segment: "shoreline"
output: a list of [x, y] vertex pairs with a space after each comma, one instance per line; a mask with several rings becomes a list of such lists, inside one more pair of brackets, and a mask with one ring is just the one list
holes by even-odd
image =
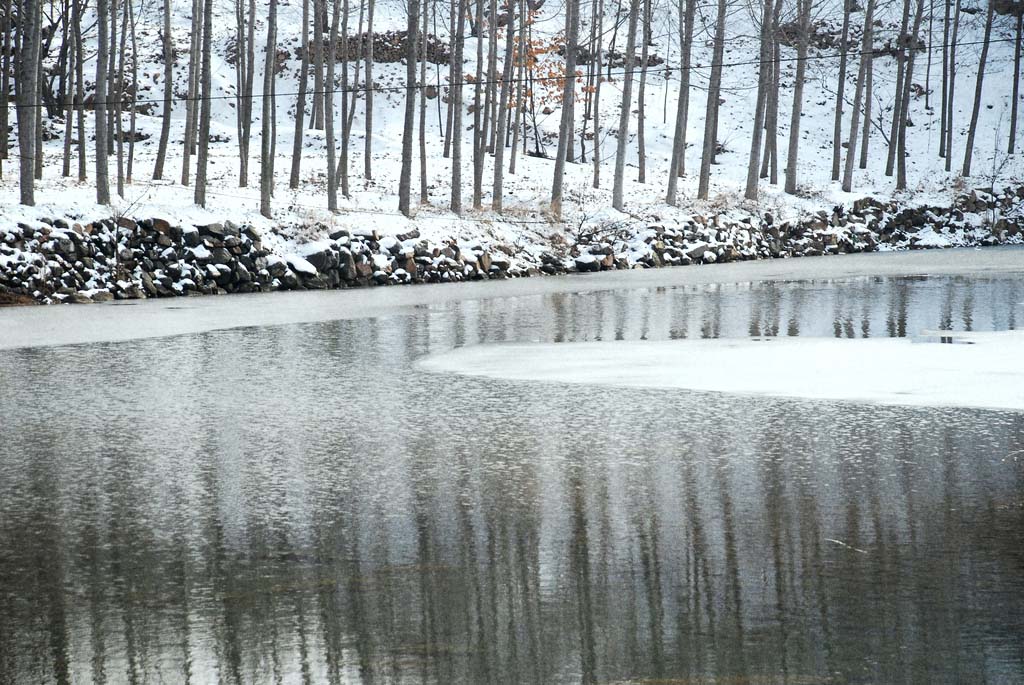
[[93, 307], [12, 307], [0, 309], [0, 350], [118, 342], [250, 327], [313, 323], [410, 314], [418, 308], [487, 299], [546, 296], [559, 293], [801, 280], [842, 280], [877, 277], [945, 276], [983, 272], [994, 275], [1024, 273], [1024, 246], [1006, 246], [980, 249], [972, 248], [856, 254], [796, 259], [773, 259], [706, 265], [696, 268], [636, 269], [554, 277], [444, 284], [412, 288], [365, 288], [329, 291], [295, 291], [275, 294], [271, 308], [269, 299], [258, 293], [229, 297], [162, 298], [137, 301], [116, 301]]

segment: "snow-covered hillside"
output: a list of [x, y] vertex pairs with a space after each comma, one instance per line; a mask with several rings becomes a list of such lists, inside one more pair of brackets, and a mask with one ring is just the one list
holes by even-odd
[[[300, 241], [317, 237], [296, 227], [318, 224], [352, 230], [371, 226], [385, 234], [407, 232], [414, 224], [424, 237], [485, 236], [511, 243], [548, 241], [552, 234], [597, 224], [642, 225], [654, 216], [662, 221], [699, 212], [772, 212], [775, 216], [794, 217], [871, 194], [889, 197], [896, 181], [884, 175], [884, 149], [894, 98], [896, 59], [886, 54], [875, 58], [871, 99], [878, 124], [873, 130], [868, 169], [856, 172], [853, 194], [844, 193], [830, 178], [832, 121], [839, 63], [837, 47], [812, 48], [805, 86], [798, 196], [785, 193], [763, 179], [757, 203], [741, 201], [756, 97], [759, 7], [733, 2], [728, 16], [719, 140], [724, 149], [712, 171], [711, 199], [696, 202], [696, 169], [699, 163], [715, 7], [698, 4], [693, 63], [686, 175], [681, 184], [682, 207], [669, 207], [664, 200], [680, 75], [677, 7], [666, 0], [655, 1], [652, 52], [667, 61], [649, 70], [646, 91], [647, 183], [636, 183], [636, 87], [627, 168], [626, 215], [609, 208], [621, 88], [620, 68], [603, 85], [601, 117], [596, 138], [603, 154], [602, 188], [592, 189], [592, 163], [567, 164], [564, 223], [552, 223], [547, 212], [559, 115], [557, 104], [537, 112], [543, 151], [549, 158], [519, 155], [516, 173], [505, 178], [504, 214], [468, 209], [460, 219], [447, 210], [452, 159], [444, 157], [441, 121], [448, 74], [447, 64], [428, 64], [427, 83], [441, 85], [441, 97], [428, 100], [427, 144], [430, 204], [417, 207], [412, 221], [397, 213], [397, 196], [406, 67], [401, 63], [378, 63], [374, 69], [374, 110], [372, 180], [362, 179], [364, 114], [360, 97], [353, 124], [350, 160], [352, 191], [337, 214], [327, 213], [324, 131], [307, 130], [300, 188], [290, 191], [288, 181], [301, 37], [301, 2], [280, 0], [278, 45], [289, 57], [277, 80], [276, 175], [273, 221], [258, 216], [258, 122], [253, 126], [251, 187], [239, 188], [235, 115], [235, 73], [229, 57], [235, 33], [235, 2], [214, 0], [213, 90], [223, 98], [213, 100], [209, 201], [205, 210], [192, 204], [192, 191], [171, 180], [150, 182], [160, 125], [163, 63], [160, 2], [146, 1], [137, 6], [139, 45], [139, 101], [152, 101], [138, 117], [137, 128], [145, 138], [135, 149], [134, 178], [112, 208], [95, 205], [94, 186], [61, 177], [62, 137], [46, 142], [46, 165], [34, 209], [17, 206], [16, 157], [7, 162], [1, 192], [3, 222], [42, 216], [93, 219], [112, 215], [165, 216], [189, 223], [229, 219], [266, 229], [286, 227], [285, 238]], [[954, 103], [954, 173], [947, 173], [938, 154], [942, 31], [941, 8], [935, 8], [935, 22], [924, 21], [921, 38], [934, 49], [919, 52], [910, 107], [912, 126], [908, 141], [908, 200], [941, 205], [963, 188], [999, 187], [1024, 177], [1024, 155], [1006, 154], [1012, 79], [1015, 17], [997, 15], [989, 50], [972, 179], [958, 178], [973, 97], [985, 12], [965, 12], [961, 17], [958, 80]], [[185, 94], [191, 3], [179, 1], [173, 6], [176, 94]], [[784, 166], [796, 51], [783, 45], [779, 122], [780, 166]], [[535, 37], [555, 39], [564, 27], [564, 4], [551, 0], [540, 5], [533, 28]], [[402, 30], [407, 22], [402, 0], [377, 0], [374, 31]], [[901, 7], [893, 2], [878, 8], [874, 45], [891, 44], [898, 31]], [[178, 178], [186, 105], [178, 100], [173, 116], [170, 154], [165, 179]], [[814, 7], [815, 21], [821, 33], [838, 32], [842, 2], [825, 0]], [[624, 20], [626, 8], [606, 0], [603, 19], [606, 42]], [[428, 4], [427, 9], [439, 40], [447, 41], [448, 4]], [[260, 91], [264, 22], [257, 22], [256, 91]], [[465, 72], [475, 74], [476, 38], [467, 37]], [[95, 24], [90, 17], [84, 23], [86, 45], [95, 44]], [[92, 177], [92, 116], [85, 117]], [[463, 177], [468, 197], [472, 174], [468, 152]], [[489, 206], [491, 157], [487, 162], [484, 205]], [[580, 35], [589, 33], [589, 3], [585, 3]], [[85, 62], [87, 87], [95, 76], [95, 59]], [[853, 90], [855, 63], [847, 72], [847, 94]], [[792, 20], [793, 6], [784, 5], [782, 23]], [[56, 134], [64, 129], [56, 118], [46, 124]], [[59, 46], [58, 35], [47, 58], [53, 63]], [[863, 8], [858, 8], [851, 23], [863, 22]], [[927, 109], [923, 86], [931, 85]], [[577, 139], [583, 121], [577, 108]], [[541, 59], [561, 60], [555, 52]]]

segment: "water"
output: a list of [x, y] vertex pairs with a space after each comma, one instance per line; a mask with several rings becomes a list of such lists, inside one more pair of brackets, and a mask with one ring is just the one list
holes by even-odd
[[557, 683], [1016, 683], [1024, 681], [1024, 413], [902, 408], [674, 391], [525, 383], [427, 374], [414, 368], [416, 358], [456, 346], [490, 342], [614, 340], [791, 335], [859, 337], [916, 335], [923, 330], [1005, 330], [1022, 326], [1024, 276], [974, 275], [631, 288], [469, 300], [439, 298], [372, 317], [189, 333], [170, 337], [0, 351], [0, 683], [72, 682]]

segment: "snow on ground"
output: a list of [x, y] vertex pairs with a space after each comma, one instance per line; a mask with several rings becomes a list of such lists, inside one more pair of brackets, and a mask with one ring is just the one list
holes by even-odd
[[[410, 222], [396, 211], [404, 95], [401, 87], [374, 95], [373, 179], [363, 179], [364, 95], [356, 103], [351, 146], [352, 193], [336, 216], [326, 212], [324, 132], [306, 130], [300, 189], [288, 190], [302, 5], [298, 0], [280, 3], [280, 47], [290, 53], [283, 72], [278, 76], [275, 218], [267, 221], [258, 215], [259, 122], [254, 123], [249, 188], [238, 187], [233, 66], [227, 62], [228, 46], [234, 35], [234, 1], [215, 0], [214, 85], [222, 99], [214, 100], [212, 131], [220, 142], [211, 143], [209, 203], [205, 210], [192, 205], [192, 188], [179, 184], [185, 104], [176, 102], [165, 180], [150, 182], [161, 115], [160, 6], [143, 3], [138, 17], [140, 54], [139, 99], [157, 101], [136, 121], [140, 132], [149, 137], [135, 147], [134, 180], [112, 207], [96, 206], [93, 186], [60, 177], [61, 139], [46, 143], [47, 166], [37, 192], [39, 206], [30, 210], [17, 206], [16, 158], [10, 159], [0, 189], [0, 222], [29, 222], [42, 216], [93, 219], [114, 215], [161, 216], [179, 224], [229, 220], [252, 223], [266, 234], [265, 243], [283, 255], [299, 252], [303, 243], [323, 237], [324, 229], [302, 229], [317, 224], [352, 230], [371, 227], [387, 235], [407, 232], [415, 225], [426, 239], [490, 239], [527, 248], [595, 226], [642, 224], [656, 218], [665, 222], [697, 212], [771, 211], [780, 218], [794, 217], [870, 194], [891, 196], [895, 179], [884, 176], [884, 146], [897, 61], [887, 55], [874, 59], [874, 112], [883, 114], [873, 132], [869, 168], [858, 172], [854, 194], [843, 193], [830, 178], [832, 112], [838, 66], [834, 49], [821, 50], [808, 64], [800, 164], [801, 197], [788, 196], [764, 181], [759, 203], [741, 202], [755, 95], [756, 69], [750, 65], [725, 68], [720, 140], [725, 148], [712, 172], [712, 200], [694, 201], [704, 118], [704, 98], [713, 7], [699, 7], [691, 103], [686, 177], [681, 188], [684, 206], [678, 210], [663, 203], [679, 71], [654, 66], [649, 73], [646, 100], [648, 183], [636, 183], [636, 117], [630, 131], [626, 215], [609, 209], [621, 78], [615, 70], [603, 87], [599, 142], [603, 161], [601, 189], [591, 189], [590, 143], [586, 163], [567, 165], [565, 224], [552, 224], [546, 210], [553, 164], [549, 158], [519, 155], [516, 174], [505, 178], [505, 215], [469, 208], [462, 219], [448, 211], [451, 160], [444, 158], [437, 97], [428, 102], [427, 140], [429, 201]], [[908, 168], [908, 202], [947, 203], [957, 187], [997, 187], [1024, 178], [1024, 155], [1005, 155], [1014, 48], [1010, 41], [991, 44], [972, 179], [964, 181], [945, 171], [938, 155], [940, 49], [931, 54], [929, 110], [923, 96], [912, 97]], [[963, 15], [960, 31], [959, 72], [955, 101], [954, 171], [961, 165], [984, 21], [984, 12]], [[753, 11], [737, 4], [728, 18], [726, 64], [748, 62], [757, 55]], [[675, 9], [667, 2], [656, 9], [653, 52], [678, 66]], [[795, 62], [783, 61], [779, 145], [784, 167]], [[562, 3], [543, 3], [533, 29], [535, 38], [552, 39], [564, 25]], [[400, 0], [377, 0], [375, 31], [405, 28], [405, 3]], [[560, 108], [554, 103], [547, 114], [538, 112], [542, 154], [553, 155]], [[391, 89], [404, 83], [404, 65], [377, 63], [373, 83]], [[892, 3], [879, 11], [878, 44], [894, 38], [900, 8]], [[173, 33], [179, 55], [188, 54], [188, 9], [177, 6]], [[828, 0], [819, 6], [818, 20], [836, 24], [843, 3]], [[998, 15], [992, 39], [1001, 42], [1012, 35], [1012, 18]], [[608, 39], [625, 16], [610, 5], [602, 23]], [[257, 23], [257, 83], [261, 82], [264, 20]], [[447, 84], [447, 65], [428, 65], [430, 83]], [[185, 93], [186, 65], [180, 55], [175, 67], [176, 93]], [[464, 197], [470, 208], [472, 170], [467, 140]], [[466, 72], [475, 73], [476, 39], [468, 39]], [[436, 7], [438, 35], [446, 41], [446, 7]], [[914, 81], [924, 86], [928, 54], [921, 53]], [[484, 204], [490, 203], [492, 159], [486, 161]], [[89, 174], [92, 178], [92, 113], [87, 118]], [[93, 22], [85, 20], [87, 45], [95, 42]], [[940, 20], [933, 25], [935, 45], [941, 42]], [[589, 31], [589, 12], [584, 12], [581, 36]], [[63, 129], [57, 118], [49, 124], [54, 133]], [[95, 62], [85, 63], [85, 74], [95, 73]], [[850, 68], [848, 92], [852, 89], [856, 68]], [[796, 54], [784, 46], [783, 60]], [[624, 43], [620, 25], [618, 50]]]
[[[461, 348], [421, 360], [418, 368], [435, 373], [453, 373], [499, 379], [633, 387], [649, 387], [901, 405], [970, 407], [1024, 411], [1024, 331], [980, 333], [923, 332], [921, 339], [898, 338], [852, 339], [783, 337], [738, 339], [484, 345]], [[941, 344], [939, 335], [947, 335], [954, 344]]]

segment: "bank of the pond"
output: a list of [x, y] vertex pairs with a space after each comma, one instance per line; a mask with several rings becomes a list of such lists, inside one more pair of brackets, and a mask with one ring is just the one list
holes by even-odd
[[229, 221], [199, 224], [178, 222], [158, 217], [117, 217], [89, 221], [44, 217], [0, 229], [0, 304], [101, 302], [110, 300], [289, 290], [334, 289], [364, 286], [465, 281], [851, 253], [1024, 243], [1024, 185], [994, 194], [979, 189], [960, 195], [949, 206], [917, 205], [868, 198], [795, 220], [776, 220], [772, 215], [728, 212], [664, 222], [655, 220], [628, 224], [596, 224], [512, 244], [480, 235], [428, 239], [415, 230], [387, 236], [377, 229], [333, 230], [326, 226], [278, 227], [268, 233]]

